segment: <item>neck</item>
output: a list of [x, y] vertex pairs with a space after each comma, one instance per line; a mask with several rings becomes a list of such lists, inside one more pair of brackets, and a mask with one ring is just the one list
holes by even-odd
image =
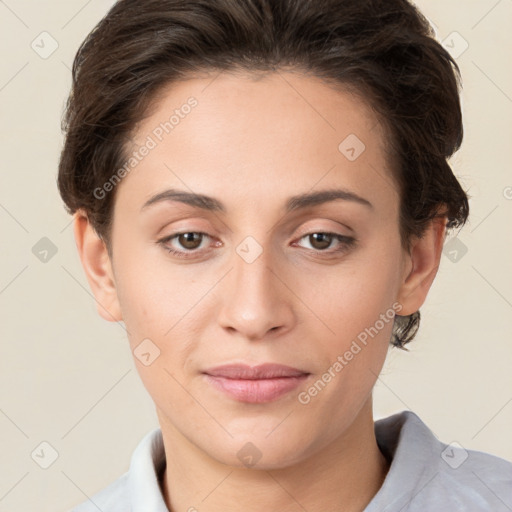
[[199, 510], [203, 512], [224, 512], [239, 511], [241, 502], [245, 512], [258, 512], [262, 510], [280, 510], [284, 512], [293, 512], [301, 510], [342, 510], [346, 512], [362, 512], [381, 486], [389, 468], [389, 463], [379, 449], [375, 437], [371, 403], [370, 398], [348, 429], [336, 440], [318, 452], [294, 465], [280, 469], [260, 470], [228, 466], [211, 459], [211, 463], [204, 464], [204, 459], [195, 457], [194, 450], [187, 450], [187, 444], [175, 437], [176, 431], [166, 432], [162, 430], [167, 463], [161, 484], [166, 505], [170, 512]]

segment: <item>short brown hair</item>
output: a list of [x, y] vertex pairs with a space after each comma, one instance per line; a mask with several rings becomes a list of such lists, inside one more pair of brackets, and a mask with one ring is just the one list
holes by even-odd
[[[448, 228], [463, 226], [469, 214], [468, 198], [446, 160], [461, 146], [463, 131], [459, 94], [460, 70], [450, 54], [437, 42], [427, 19], [406, 0], [119, 0], [91, 32], [79, 48], [73, 64], [71, 93], [68, 99], [62, 127], [66, 134], [59, 165], [58, 188], [69, 214], [82, 208], [112, 255], [111, 234], [115, 190], [99, 199], [94, 192], [105, 183], [126, 160], [125, 149], [137, 124], [146, 114], [151, 103], [165, 86], [205, 71], [238, 70], [253, 72], [268, 72], [288, 68], [306, 72], [361, 95], [373, 108], [386, 128], [388, 148], [393, 156], [393, 172], [400, 194], [400, 231], [403, 245], [408, 248], [412, 236], [420, 236], [435, 217], [446, 217]], [[401, 348], [414, 337], [419, 326], [420, 315], [418, 311], [410, 316], [396, 316], [391, 343]]]

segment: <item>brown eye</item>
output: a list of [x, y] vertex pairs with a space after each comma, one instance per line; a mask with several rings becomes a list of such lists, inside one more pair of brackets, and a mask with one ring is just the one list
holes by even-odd
[[309, 235], [308, 234], [311, 245], [314, 249], [321, 250], [327, 249], [331, 244], [333, 235], [326, 233], [314, 233]]
[[180, 234], [177, 238], [178, 242], [183, 248], [192, 250], [197, 249], [200, 245], [202, 240], [203, 234], [194, 232], [188, 232], [190, 233], [184, 233]]
[[314, 232], [302, 236], [300, 240], [303, 240], [307, 242], [305, 248], [317, 253], [326, 255], [343, 254], [356, 245], [356, 240], [354, 237], [350, 237], [336, 233], [326, 232]]
[[210, 238], [206, 233], [198, 232], [184, 232], [180, 233], [176, 233], [158, 241], [159, 244], [167, 251], [177, 257], [184, 258], [190, 258], [195, 257], [204, 252], [204, 248], [200, 247], [203, 241]]

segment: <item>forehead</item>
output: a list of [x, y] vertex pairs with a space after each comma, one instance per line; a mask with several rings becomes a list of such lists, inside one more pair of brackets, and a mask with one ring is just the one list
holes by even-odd
[[396, 191], [388, 168], [383, 128], [365, 99], [340, 88], [335, 88], [316, 77], [290, 71], [253, 75], [223, 72], [176, 82], [162, 89], [148, 114], [139, 124], [134, 134], [134, 145], [127, 150], [128, 156], [144, 146], [151, 147], [131, 169], [118, 188], [129, 191], [131, 203], [141, 206], [148, 197], [165, 188], [180, 188], [219, 197], [239, 196], [241, 192], [255, 200], [268, 195], [269, 189], [279, 196], [286, 189], [286, 197], [315, 188], [344, 186], [365, 197], [372, 196], [378, 202], [384, 193], [396, 200]]

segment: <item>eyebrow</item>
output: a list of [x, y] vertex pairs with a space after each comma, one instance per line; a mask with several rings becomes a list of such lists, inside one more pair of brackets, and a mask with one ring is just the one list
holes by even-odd
[[[373, 209], [373, 205], [369, 201], [350, 191], [345, 189], [330, 189], [296, 195], [289, 198], [286, 203], [285, 208], [287, 213], [292, 211], [317, 205], [336, 200], [343, 200], [357, 203]], [[158, 203], [174, 201], [181, 202], [188, 205], [209, 211], [226, 213], [226, 209], [222, 202], [210, 196], [173, 189], [168, 189], [153, 196], [146, 201], [142, 207], [141, 212], [149, 207]]]

